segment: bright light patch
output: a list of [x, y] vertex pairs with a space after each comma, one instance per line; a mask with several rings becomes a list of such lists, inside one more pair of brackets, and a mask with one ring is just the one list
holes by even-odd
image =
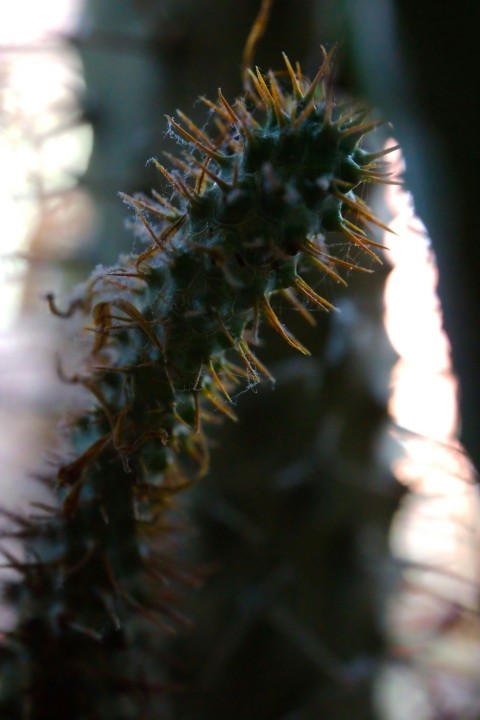
[[93, 142], [91, 127], [79, 122], [78, 91], [84, 86], [78, 56], [61, 41], [61, 34], [69, 32], [73, 27], [81, 7], [79, 0], [49, 0], [45, 2], [19, 0], [9, 4], [0, 24], [0, 58], [2, 69], [0, 92], [0, 211], [2, 219], [2, 239], [0, 251], [0, 331], [5, 331], [12, 326], [18, 313], [24, 289], [21, 280], [26, 271], [26, 258], [29, 254], [31, 242], [45, 213], [45, 201], [55, 193], [61, 193], [74, 187], [86, 167]]
[[79, 0], [47, 0], [43, 2], [35, 0], [17, 0], [8, 3], [4, 0], [4, 10], [0, 27], [0, 44], [5, 45], [14, 45], [19, 46], [34, 42], [52, 33], [64, 32], [73, 26], [78, 16], [80, 5]]
[[[475, 688], [480, 680], [478, 649], [472, 654], [472, 638], [480, 636], [480, 623], [476, 612], [480, 588], [478, 559], [480, 503], [472, 467], [459, 441], [458, 384], [452, 370], [449, 341], [443, 330], [440, 302], [436, 294], [437, 274], [435, 259], [425, 228], [415, 214], [411, 196], [402, 187], [391, 186], [386, 189], [386, 202], [393, 216], [391, 227], [399, 235], [384, 237], [389, 250], [386, 254], [393, 267], [385, 289], [385, 325], [392, 344], [400, 357], [392, 372], [389, 410], [396, 427], [393, 433], [403, 448], [403, 455], [393, 463], [394, 475], [410, 489], [396, 515], [391, 532], [392, 551], [403, 568], [402, 579], [389, 604], [388, 619], [393, 654], [411, 663], [408, 678], [409, 691], [399, 703], [395, 696], [407, 677], [396, 664], [392, 665], [385, 683], [379, 684], [377, 696], [388, 720], [408, 720], [412, 717], [437, 717], [437, 708], [442, 707], [442, 717], [468, 717], [464, 713], [475, 701]], [[412, 697], [414, 688], [421, 690], [423, 709], [420, 713]], [[398, 153], [392, 169], [400, 172], [402, 161]]]

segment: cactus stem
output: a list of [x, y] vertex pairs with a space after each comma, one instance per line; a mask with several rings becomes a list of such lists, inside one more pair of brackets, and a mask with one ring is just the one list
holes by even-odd
[[[290, 346], [307, 356], [310, 352], [283, 323], [275, 303], [280, 295], [313, 326], [320, 313], [337, 309], [303, 279], [303, 267], [320, 270], [320, 280], [345, 285], [344, 270], [372, 271], [349, 261], [348, 252], [361, 250], [379, 263], [375, 250], [384, 247], [368, 238], [370, 224], [387, 229], [356, 193], [368, 183], [397, 184], [386, 172], [382, 158], [397, 147], [369, 154], [360, 147], [361, 136], [379, 125], [362, 106], [335, 106], [331, 80], [333, 51], [323, 51], [323, 62], [312, 82], [284, 56], [286, 73], [244, 72], [246, 97], [230, 104], [219, 90], [217, 103], [204, 99], [220, 132], [212, 136], [179, 110], [177, 121], [169, 117], [170, 128], [182, 144], [181, 159], [168, 155], [171, 170], [152, 160], [173, 191], [171, 202], [153, 189], [152, 197], [119, 195], [136, 212], [135, 227], [145, 245], [110, 269], [96, 269], [63, 312], [50, 294], [47, 298], [52, 313], [64, 318], [81, 309], [86, 350], [81, 369], [67, 378], [59, 367], [59, 377], [84, 389], [89, 405], [68, 423], [68, 448], [55, 456], [49, 479], [58, 491], [57, 507], [36, 504], [37, 512], [4, 536], [26, 539], [26, 563], [5, 557], [23, 576], [13, 583], [9, 601], [18, 601], [18, 631], [6, 638], [7, 649], [0, 658], [8, 673], [0, 689], [0, 708], [16, 703], [9, 717], [62, 718], [73, 717], [137, 718], [144, 708], [111, 694], [98, 699], [98, 679], [109, 665], [109, 690], [120, 681], [122, 695], [142, 692], [144, 669], [158, 662], [158, 637], [152, 635], [144, 620], [164, 628], [187, 621], [177, 611], [173, 583], [183, 578], [182, 561], [175, 548], [181, 524], [174, 520], [175, 496], [192, 485], [208, 470], [209, 455], [204, 423], [220, 423], [223, 415], [235, 421], [234, 392], [274, 377], [251, 349], [259, 345], [259, 328], [268, 324]], [[272, 1], [265, 0], [249, 40], [247, 57], [251, 57]], [[344, 253], [334, 258], [340, 232], [346, 237]], [[60, 689], [65, 694], [58, 708], [50, 701]], [[11, 699], [24, 688], [24, 698]]]

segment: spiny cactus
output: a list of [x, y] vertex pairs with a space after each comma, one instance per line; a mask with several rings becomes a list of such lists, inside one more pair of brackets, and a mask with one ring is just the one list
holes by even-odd
[[169, 117], [170, 129], [185, 146], [181, 159], [171, 157], [172, 171], [153, 160], [170, 185], [169, 197], [153, 192], [153, 198], [122, 196], [135, 210], [147, 246], [139, 254], [122, 257], [115, 268], [98, 268], [62, 313], [50, 295], [51, 311], [64, 317], [83, 312], [89, 346], [82, 371], [69, 379], [89, 391], [92, 405], [69, 425], [68, 457], [59, 459], [47, 481], [57, 487], [57, 500], [34, 517], [15, 517], [11, 534], [25, 540], [25, 558], [8, 558], [20, 578], [7, 584], [4, 597], [18, 609], [18, 622], [0, 649], [3, 677], [0, 689], [1, 717], [9, 720], [158, 718], [167, 691], [161, 647], [164, 629], [183, 621], [176, 586], [197, 580], [180, 562], [175, 546], [179, 527], [172, 513], [175, 497], [208, 470], [208, 443], [205, 427], [222, 415], [235, 419], [232, 397], [235, 387], [273, 378], [254, 350], [262, 323], [268, 322], [291, 347], [307, 355], [309, 351], [282, 323], [274, 309], [277, 295], [291, 303], [311, 324], [316, 320], [308, 308], [330, 311], [335, 307], [305, 279], [311, 271], [345, 285], [342, 270], [365, 269], [334, 253], [328, 241], [339, 236], [377, 261], [375, 246], [362, 225], [371, 223], [384, 227], [357, 193], [364, 183], [390, 182], [382, 171], [384, 151], [372, 154], [361, 148], [362, 138], [379, 124], [364, 107], [335, 103], [331, 87], [331, 53], [326, 56], [313, 82], [285, 58], [286, 73], [250, 73], [251, 85], [246, 97], [230, 104], [219, 90], [217, 103], [204, 98], [218, 131], [215, 138], [179, 112], [181, 124]]

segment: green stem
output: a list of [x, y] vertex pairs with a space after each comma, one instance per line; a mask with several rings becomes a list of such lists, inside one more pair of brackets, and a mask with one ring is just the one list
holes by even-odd
[[352, 247], [375, 257], [374, 244], [359, 223], [376, 221], [354, 189], [380, 177], [379, 163], [358, 148], [363, 135], [377, 126], [362, 113], [335, 106], [328, 81], [331, 57], [327, 56], [312, 84], [286, 63], [293, 91], [285, 90], [275, 75], [251, 74], [254, 91], [231, 106], [220, 92], [218, 104], [207, 102], [220, 127], [220, 136], [214, 140], [182, 114], [183, 126], [170, 119], [173, 130], [190, 144], [184, 160], [172, 160], [178, 169], [169, 171], [156, 162], [173, 189], [173, 199], [157, 196], [157, 200], [123, 197], [138, 212], [140, 232], [149, 244], [142, 253], [121, 258], [118, 267], [96, 271], [70, 309], [85, 313], [88, 344], [83, 374], [70, 380], [83, 385], [92, 398], [91, 407], [72, 423], [67, 455], [52, 472], [59, 502], [35, 520], [17, 521], [26, 540], [26, 562], [11, 561], [22, 577], [8, 586], [5, 595], [18, 607], [18, 624], [2, 650], [5, 673], [0, 696], [1, 718], [38, 720], [129, 719], [157, 717], [154, 696], [167, 692], [162, 682], [164, 663], [159, 652], [165, 632], [181, 621], [177, 585], [189, 572], [179, 564], [174, 516], [175, 496], [196, 481], [208, 468], [208, 442], [203, 427], [220, 413], [235, 420], [231, 397], [236, 387], [272, 377], [254, 351], [260, 325], [265, 319], [289, 345], [308, 355], [308, 350], [283, 326], [273, 307], [279, 293], [312, 321], [308, 308], [324, 312], [335, 308], [304, 279], [311, 270], [342, 283], [341, 268], [358, 268], [350, 260], [335, 257], [328, 245], [331, 231], [343, 234]]

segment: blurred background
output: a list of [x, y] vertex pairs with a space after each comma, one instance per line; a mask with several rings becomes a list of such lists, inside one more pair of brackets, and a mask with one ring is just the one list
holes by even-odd
[[[171, 699], [172, 718], [251, 720], [367, 720], [468, 720], [480, 717], [479, 506], [475, 466], [479, 463], [480, 340], [477, 332], [480, 206], [476, 197], [478, 72], [475, 32], [480, 18], [477, 3], [461, 0], [452, 8], [407, 0], [277, 0], [254, 61], [264, 70], [279, 68], [283, 50], [311, 76], [321, 60], [320, 45], [340, 44], [336, 81], [338, 94], [366, 98], [391, 122], [372, 139], [376, 149], [400, 142], [404, 151], [392, 154], [392, 170], [405, 177], [406, 187], [389, 186], [367, 198], [396, 233], [376, 238], [387, 246], [383, 267], [372, 276], [351, 275], [346, 293], [321, 282], [342, 313], [319, 317], [316, 329], [306, 328], [285, 306], [280, 313], [314, 355], [301, 359], [267, 330], [260, 354], [278, 381], [274, 390], [266, 384], [235, 399], [241, 423], [212, 427], [212, 470], [183, 501], [181, 511], [189, 526], [188, 559], [206, 574], [202, 589], [185, 592], [185, 606], [194, 624], [163, 647], [161, 659], [173, 680], [186, 688]], [[148, 192], [162, 185], [147, 159], [175, 149], [163, 116], [181, 108], [202, 126], [207, 116], [197, 96], [215, 97], [219, 85], [229, 99], [242, 92], [240, 69], [243, 46], [258, 9], [259, 0], [46, 0], [18, 0], [3, 12], [0, 35], [0, 203], [3, 228], [0, 250], [0, 438], [2, 505], [23, 509], [38, 492], [29, 478], [54, 440], [56, 423], [71, 401], [55, 375], [55, 355], [68, 355], [69, 343], [62, 320], [49, 316], [43, 296], [49, 291], [65, 296], [98, 264], [113, 264], [119, 254], [136, 247], [129, 215], [116, 193]]]

